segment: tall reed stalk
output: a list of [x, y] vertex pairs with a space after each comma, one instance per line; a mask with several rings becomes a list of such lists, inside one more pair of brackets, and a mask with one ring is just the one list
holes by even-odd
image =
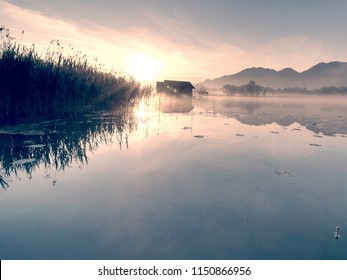
[[2, 40], [0, 51], [0, 122], [12, 122], [25, 119], [31, 119], [62, 115], [70, 115], [89, 110], [94, 106], [110, 106], [123, 103], [131, 102], [137, 97], [151, 93], [151, 88], [143, 86], [132, 77], [112, 71], [104, 71], [96, 59], [91, 61], [85, 54], [75, 50], [70, 46], [65, 49], [58, 41], [52, 40], [44, 53], [39, 54], [34, 44], [30, 47], [23, 46], [9, 36]]

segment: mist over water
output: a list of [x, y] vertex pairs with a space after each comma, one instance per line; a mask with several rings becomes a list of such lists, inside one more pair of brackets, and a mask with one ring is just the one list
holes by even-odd
[[[178, 97], [160, 94], [145, 100], [133, 108], [120, 112], [105, 112], [88, 115], [75, 122], [60, 120], [20, 126], [0, 127], [0, 164], [1, 169], [0, 218], [0, 259], [346, 259], [344, 232], [347, 228], [345, 218], [347, 193], [346, 189], [347, 143], [347, 99], [343, 96], [310, 96], [298, 95], [250, 97], [212, 95], [208, 96]], [[334, 233], [336, 226], [340, 227], [341, 239], [335, 239]]]
[[[280, 125], [287, 126], [296, 122], [306, 127], [310, 130], [314, 132], [332, 135], [339, 134], [347, 134], [347, 120], [346, 111], [347, 105], [347, 100], [346, 96], [340, 95], [314, 95], [292, 94], [281, 94], [265, 97], [256, 97], [238, 96], [232, 97], [217, 95], [213, 97], [214, 102], [212, 110], [216, 113], [226, 116], [234, 117], [243, 123], [257, 125], [276, 123]], [[196, 103], [203, 107], [209, 106], [209, 102], [203, 99], [201, 100], [198, 99]]]

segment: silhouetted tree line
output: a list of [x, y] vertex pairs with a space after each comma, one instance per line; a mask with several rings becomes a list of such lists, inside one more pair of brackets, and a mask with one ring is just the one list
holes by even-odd
[[261, 95], [264, 96], [268, 93], [297, 93], [308, 94], [312, 93], [319, 94], [347, 94], [347, 87], [336, 87], [332, 86], [326, 87], [322, 87], [318, 89], [308, 89], [305, 87], [288, 87], [273, 89], [275, 88], [261, 86], [256, 84], [252, 79], [248, 84], [245, 84], [240, 86], [230, 85], [228, 84], [223, 87], [223, 92], [229, 95], [236, 95], [234, 94], [253, 96], [257, 96]]
[[346, 94], [347, 92], [347, 87], [339, 87], [339, 88], [332, 86], [328, 87], [323, 87], [318, 90], [318, 92], [326, 94], [324, 93], [339, 93]]
[[264, 87], [256, 84], [255, 81], [251, 80], [248, 84], [245, 84], [240, 86], [230, 85], [228, 84], [223, 87], [223, 92], [229, 95], [236, 95], [234, 94], [247, 95], [256, 96], [261, 95], [265, 96], [266, 94], [270, 89], [271, 88]]
[[319, 94], [347, 94], [347, 87], [338, 87], [330, 86], [328, 87], [322, 87], [318, 89], [308, 89], [305, 87], [287, 87], [275, 89], [273, 89], [274, 92], [285, 93], [297, 93], [308, 94], [312, 93]]

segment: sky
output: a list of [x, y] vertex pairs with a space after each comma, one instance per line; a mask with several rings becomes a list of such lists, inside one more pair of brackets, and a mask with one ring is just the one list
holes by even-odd
[[347, 61], [347, 34], [344, 29], [347, 25], [347, 1], [343, 0], [213, 0], [179, 0], [175, 1], [161, 0], [100, 0], [96, 1], [68, 0], [53, 1], [33, 0], [0, 0], [0, 25], [10, 29], [11, 34], [24, 44], [34, 44], [39, 48], [47, 48], [51, 40], [59, 40], [62, 45], [71, 46], [96, 59], [107, 68], [132, 74], [141, 81], [170, 79], [197, 82], [239, 72], [248, 67], [262, 67], [280, 70], [288, 66], [298, 71], [303, 71], [320, 62], [339, 61]]

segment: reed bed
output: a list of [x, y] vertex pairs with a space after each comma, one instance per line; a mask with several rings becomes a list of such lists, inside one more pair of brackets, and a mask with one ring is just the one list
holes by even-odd
[[71, 46], [65, 49], [58, 41], [51, 41], [48, 47], [43, 53], [39, 53], [33, 45], [29, 47], [23, 46], [13, 39], [9, 38], [1, 44], [0, 53], [0, 123], [13, 122], [21, 120], [52, 117], [50, 116], [72, 115], [85, 112], [99, 106], [111, 106], [128, 103], [139, 97], [149, 94], [153, 90], [149, 87], [144, 87], [132, 77], [112, 71], [104, 71], [100, 63], [95, 59], [90, 60], [87, 56], [79, 51], [75, 51]]

